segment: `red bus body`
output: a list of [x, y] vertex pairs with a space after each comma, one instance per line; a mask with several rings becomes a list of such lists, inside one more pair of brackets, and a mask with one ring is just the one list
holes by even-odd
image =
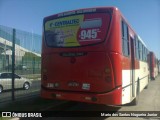
[[[114, 7], [104, 7], [100, 8], [95, 8], [83, 9], [61, 13], [44, 18], [44, 32], [42, 44], [42, 70], [41, 93], [41, 97], [48, 99], [56, 99], [76, 101], [94, 103], [99, 104], [118, 105], [127, 103], [132, 101], [137, 95], [136, 88], [139, 87], [139, 93], [148, 83], [148, 67], [146, 62], [141, 62], [134, 57], [135, 53], [134, 43], [131, 43], [131, 39], [133, 40], [135, 35], [136, 35], [118, 9]], [[121, 18], [125, 21], [128, 26], [128, 35], [133, 38], [129, 38], [130, 54], [128, 57], [124, 56], [122, 51]], [[140, 87], [140, 75], [138, 75], [136, 70], [140, 70], [140, 64], [144, 65], [143, 69], [145, 73], [145, 78], [147, 75], [147, 82], [142, 82]]]
[[158, 74], [158, 62], [154, 53], [150, 51], [150, 55], [149, 53], [150, 59], [150, 63], [149, 61], [150, 69], [150, 77], [152, 80], [156, 80], [155, 79]]

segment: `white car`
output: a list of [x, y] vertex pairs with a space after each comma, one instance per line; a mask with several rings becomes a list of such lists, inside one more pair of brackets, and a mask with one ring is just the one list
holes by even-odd
[[[3, 90], [13, 89], [12, 88], [12, 73], [6, 72], [2, 72], [4, 73], [0, 73], [0, 92], [1, 94]], [[20, 75], [15, 74], [14, 76], [15, 78], [14, 87], [17, 88], [22, 88], [26, 90], [28, 90], [30, 87], [32, 83], [30, 80], [19, 76]]]

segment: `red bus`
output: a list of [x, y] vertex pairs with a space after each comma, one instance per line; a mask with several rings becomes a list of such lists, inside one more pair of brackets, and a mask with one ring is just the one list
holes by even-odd
[[158, 74], [158, 60], [155, 55], [154, 52], [150, 51], [149, 57], [151, 57], [149, 59], [150, 63], [149, 61], [150, 71], [150, 77], [152, 80], [156, 80], [155, 79]]
[[149, 67], [147, 62], [147, 58], [148, 50], [145, 44], [142, 40], [133, 30], [117, 8], [115, 7], [100, 7], [98, 8], [90, 8], [71, 11], [61, 13], [49, 16], [44, 19], [43, 24], [44, 30], [43, 34], [42, 51], [42, 65], [41, 96], [42, 98], [51, 99], [55, 99], [75, 101], [85, 102], [98, 104], [119, 105], [129, 103], [133, 100], [133, 104], [136, 104], [139, 93], [148, 85], [149, 81]]

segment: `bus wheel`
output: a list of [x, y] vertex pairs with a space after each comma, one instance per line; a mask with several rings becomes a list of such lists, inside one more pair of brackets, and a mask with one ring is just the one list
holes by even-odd
[[0, 84], [0, 94], [1, 92], [2, 94], [3, 88]]
[[136, 96], [131, 103], [131, 105], [135, 106], [138, 105], [139, 93], [139, 78], [137, 82], [137, 83]]

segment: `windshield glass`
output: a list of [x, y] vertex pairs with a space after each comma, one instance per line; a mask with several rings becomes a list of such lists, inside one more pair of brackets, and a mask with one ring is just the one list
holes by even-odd
[[69, 16], [55, 19], [45, 22], [44, 30], [45, 32], [45, 39], [48, 46], [53, 47], [73, 47], [89, 45], [98, 43], [104, 41], [105, 38], [107, 33], [110, 21], [110, 14], [108, 13], [93, 13], [91, 14], [84, 14]]

